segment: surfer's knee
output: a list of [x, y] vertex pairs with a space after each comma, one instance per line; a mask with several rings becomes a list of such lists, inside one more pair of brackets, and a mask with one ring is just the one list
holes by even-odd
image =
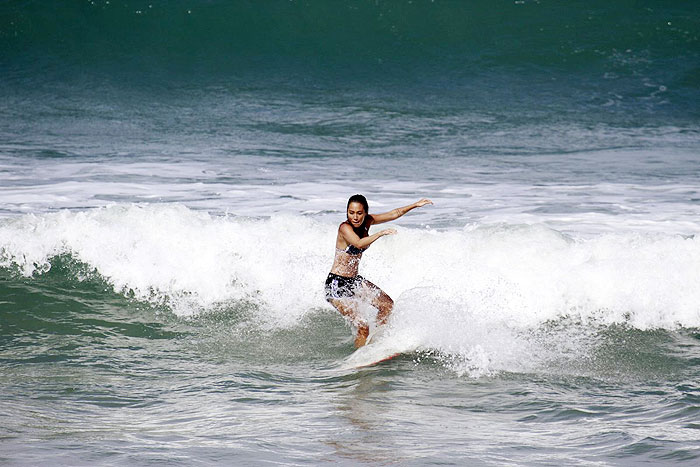
[[382, 292], [382, 294], [378, 297], [378, 301], [381, 308], [389, 311], [389, 310], [393, 309], [394, 301], [387, 294]]

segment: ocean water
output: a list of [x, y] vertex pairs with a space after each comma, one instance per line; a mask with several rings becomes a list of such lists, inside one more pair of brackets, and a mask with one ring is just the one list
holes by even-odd
[[[228, 1], [26, 0], [0, 3], [0, 464], [17, 465], [698, 465], [700, 450], [700, 5], [689, 1], [311, 0]], [[361, 370], [341, 369], [353, 349], [351, 328], [324, 299], [323, 284], [332, 263], [335, 234], [350, 195], [363, 192], [376, 213], [428, 197], [435, 202], [392, 223], [399, 234], [378, 240], [364, 255], [360, 272], [391, 295], [397, 304], [384, 336], [413, 350], [391, 361]]]

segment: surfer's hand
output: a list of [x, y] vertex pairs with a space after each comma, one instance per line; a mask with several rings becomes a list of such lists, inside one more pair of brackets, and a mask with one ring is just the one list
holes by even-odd
[[432, 206], [433, 202], [430, 199], [424, 198], [415, 203], [416, 208], [417, 207], [421, 207], [431, 203]]
[[390, 228], [391, 229], [386, 229], [381, 231], [381, 234], [384, 235], [393, 235], [397, 233], [396, 229]]

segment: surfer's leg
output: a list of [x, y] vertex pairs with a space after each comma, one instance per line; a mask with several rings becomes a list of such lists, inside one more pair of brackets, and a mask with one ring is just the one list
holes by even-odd
[[363, 285], [369, 288], [372, 292], [372, 305], [378, 309], [377, 318], [377, 324], [381, 325], [385, 325], [393, 308], [394, 302], [384, 291], [368, 280], [364, 279], [363, 281]]
[[384, 292], [380, 290], [380, 294], [373, 300], [373, 304], [379, 311], [377, 315], [377, 321], [379, 325], [385, 325], [393, 308], [394, 303], [392, 299]]
[[369, 326], [359, 316], [352, 303], [344, 300], [334, 299], [329, 299], [329, 301], [341, 314], [349, 319], [356, 328], [357, 332], [354, 344], [356, 348], [365, 345], [369, 332]]

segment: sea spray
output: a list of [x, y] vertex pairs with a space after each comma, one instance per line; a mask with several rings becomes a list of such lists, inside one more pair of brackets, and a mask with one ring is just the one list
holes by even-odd
[[[463, 355], [472, 351], [477, 343], [487, 354], [489, 348], [508, 348], [508, 342], [522, 341], [523, 333], [562, 318], [597, 325], [621, 324], [642, 330], [700, 327], [700, 242], [694, 237], [641, 233], [602, 234], [592, 238], [576, 239], [540, 225], [497, 224], [442, 231], [399, 227], [398, 235], [381, 239], [366, 252], [359, 272], [385, 290], [397, 302], [390, 326], [423, 348]], [[323, 282], [331, 264], [337, 225], [318, 222], [304, 216], [278, 216], [266, 219], [215, 216], [176, 205], [117, 205], [96, 210], [21, 216], [3, 220], [0, 226], [0, 265], [28, 276], [45, 273], [57, 256], [68, 255], [102, 277], [119, 293], [158, 305], [167, 305], [176, 315], [189, 316], [244, 302], [253, 307], [258, 325], [280, 329], [297, 325], [302, 318], [319, 310], [333, 311], [323, 297]], [[373, 310], [364, 310], [370, 320]]]
[[[398, 235], [381, 239], [366, 252], [359, 272], [389, 293], [397, 302], [396, 320], [410, 316], [449, 330], [459, 316], [470, 316], [482, 322], [515, 329], [535, 328], [549, 321], [567, 317], [604, 324], [622, 323], [640, 329], [700, 327], [700, 240], [694, 237], [644, 233], [601, 234], [592, 238], [578, 239], [540, 225], [497, 224], [441, 231], [399, 227]], [[155, 303], [166, 303], [179, 315], [202, 313], [221, 302], [247, 300], [260, 305], [261, 320], [276, 328], [293, 325], [312, 310], [330, 309], [323, 296], [323, 281], [330, 268], [337, 226], [301, 216], [279, 216], [263, 219], [217, 216], [176, 205], [116, 205], [95, 210], [20, 216], [2, 220], [0, 227], [0, 265], [29, 276], [47, 271], [54, 257], [67, 254], [102, 276], [116, 291]], [[429, 344], [434, 345], [444, 337], [438, 333]]]
[[1, 229], [1, 265], [15, 267], [26, 277], [49, 270], [52, 258], [66, 254], [94, 269], [118, 291], [140, 300], [169, 305], [176, 314], [187, 315], [202, 312], [220, 302], [245, 300], [266, 305], [265, 309], [274, 310], [275, 314], [268, 317], [278, 326], [284, 326], [298, 319], [300, 311], [318, 305], [322, 286], [323, 274], [317, 271], [322, 261], [328, 268], [329, 260], [321, 257], [313, 237], [320, 235], [320, 229], [311, 227], [311, 222], [303, 218], [296, 219], [294, 226], [307, 234], [293, 236], [284, 217], [265, 222], [240, 219], [218, 218], [180, 206], [131, 205], [111, 207], [75, 213], [66, 211], [39, 216], [32, 215], [5, 220]]

